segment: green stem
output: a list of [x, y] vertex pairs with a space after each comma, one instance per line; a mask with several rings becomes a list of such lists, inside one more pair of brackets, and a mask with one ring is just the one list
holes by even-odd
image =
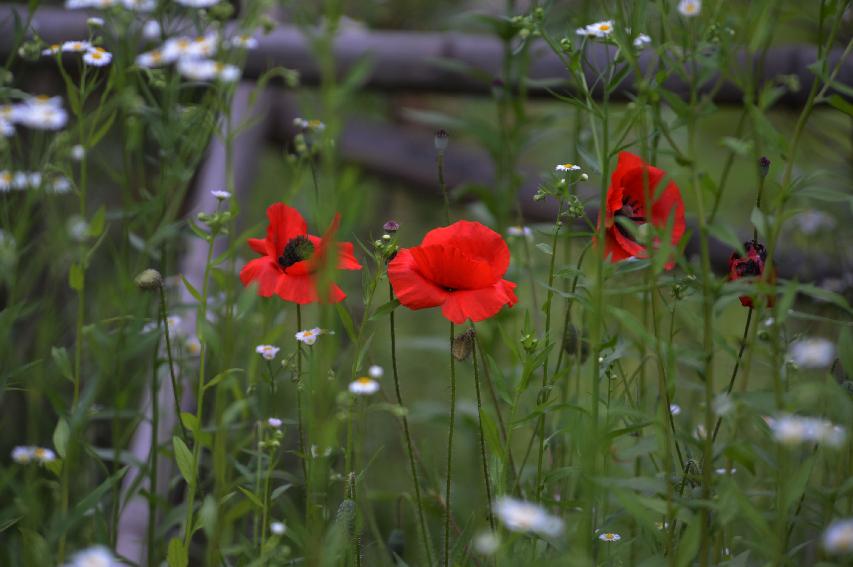
[[[491, 531], [495, 532], [496, 528], [494, 518], [491, 509], [492, 502], [491, 485], [486, 449], [482, 418], [483, 410], [480, 389], [480, 383], [477, 356], [476, 338], [472, 342], [472, 354], [474, 370], [474, 381], [477, 400], [478, 418], [478, 427], [483, 473], [486, 495], [486, 509]], [[471, 327], [475, 337], [476, 337], [476, 331], [472, 322]]]
[[159, 389], [157, 355], [160, 344], [158, 340], [154, 348], [153, 355], [151, 385], [150, 393], [151, 399], [151, 444], [149, 456], [149, 487], [148, 510], [148, 548], [146, 553], [148, 566], [152, 567], [156, 566], [156, 522], [157, 504], [158, 462], [157, 456], [159, 443], [158, 437], [159, 421]]
[[450, 331], [449, 338], [450, 362], [450, 386], [451, 390], [450, 407], [449, 428], [447, 450], [446, 476], [445, 499], [444, 544], [444, 550], [443, 563], [444, 567], [449, 567], [450, 563], [450, 535], [451, 501], [452, 461], [452, 451], [455, 420], [456, 390], [455, 361], [452, 350], [453, 343], [455, 332], [455, 325], [451, 322], [449, 327]]
[[166, 350], [169, 368], [169, 371], [173, 394], [175, 413], [185, 443], [189, 441], [189, 435], [185, 427], [181, 418], [181, 409], [180, 405], [178, 384], [174, 369], [174, 364], [172, 347], [168, 322], [168, 314], [165, 293], [162, 284], [159, 289], [160, 301], [160, 317], [164, 326], [164, 331], [166, 342]]
[[[310, 505], [309, 479], [305, 438], [303, 418], [302, 394], [302, 363], [303, 349], [301, 341], [297, 341], [297, 373], [296, 388], [297, 410], [297, 421], [299, 452], [301, 453], [301, 462], [304, 481], [304, 485], [306, 506], [306, 517], [307, 517]], [[302, 322], [301, 305], [296, 303], [297, 327], [297, 333], [302, 330]]]
[[440, 189], [443, 195], [445, 212], [446, 222], [449, 226], [450, 222], [450, 203], [448, 189], [445, 181], [444, 172], [444, 151], [439, 151], [436, 158], [437, 164], [438, 178]]
[[[404, 412], [401, 418], [406, 444], [406, 448], [416, 500], [418, 519], [422, 542], [428, 559], [428, 565], [433, 566], [432, 549], [426, 525], [417, 468], [414, 457], [413, 444], [407, 417]], [[389, 315], [392, 367], [397, 403], [401, 408], [405, 407], [401, 393], [399, 380], [396, 350], [395, 313], [393, 309]], [[389, 300], [394, 301], [393, 289], [389, 282]]]

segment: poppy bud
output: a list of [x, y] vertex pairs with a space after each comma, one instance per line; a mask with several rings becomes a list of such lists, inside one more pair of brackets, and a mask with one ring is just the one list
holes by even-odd
[[443, 154], [446, 149], [448, 145], [449, 140], [449, 136], [446, 130], [440, 128], [435, 134], [434, 143], [436, 151], [440, 154]]
[[157, 290], [161, 288], [163, 284], [163, 278], [160, 272], [154, 269], [146, 269], [135, 278], [135, 282], [138, 287], [143, 290]]
[[475, 333], [473, 329], [468, 329], [453, 339], [451, 350], [454, 358], [458, 361], [465, 361], [471, 354], [474, 347]]
[[581, 363], [585, 362], [589, 354], [589, 343], [587, 339], [581, 335], [573, 324], [569, 322], [563, 341], [563, 348], [566, 353], [571, 356], [578, 355]]
[[405, 535], [403, 531], [398, 528], [396, 528], [390, 532], [387, 543], [389, 551], [390, 551], [395, 562], [398, 557], [402, 559], [405, 549]]
[[762, 156], [758, 161], [759, 172], [762, 178], [766, 177], [768, 173], [771, 164], [770, 160], [766, 157]]
[[400, 227], [399, 223], [394, 220], [389, 220], [383, 224], [383, 230], [387, 233], [392, 234], [398, 231]]

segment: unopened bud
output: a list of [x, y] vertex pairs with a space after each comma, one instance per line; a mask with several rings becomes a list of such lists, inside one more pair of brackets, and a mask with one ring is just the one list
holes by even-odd
[[383, 230], [387, 233], [392, 234], [398, 231], [400, 227], [399, 223], [394, 220], [389, 220], [383, 224]]
[[582, 337], [575, 326], [569, 322], [563, 342], [563, 346], [564, 350], [568, 355], [573, 356], [577, 355], [581, 363], [585, 362], [589, 353], [589, 343], [586, 338]]
[[392, 555], [392, 559], [402, 558], [405, 551], [405, 535], [403, 531], [397, 528], [396, 528], [389, 533], [387, 544], [388, 548]]
[[767, 176], [771, 163], [769, 159], [765, 156], [762, 156], [758, 161], [759, 172], [762, 178]]
[[440, 153], [444, 153], [448, 145], [449, 140], [449, 136], [446, 130], [440, 128], [435, 134], [434, 142], [436, 151]]
[[163, 278], [160, 272], [154, 269], [146, 269], [135, 278], [135, 282], [138, 287], [143, 290], [155, 290], [160, 289], [163, 285]]

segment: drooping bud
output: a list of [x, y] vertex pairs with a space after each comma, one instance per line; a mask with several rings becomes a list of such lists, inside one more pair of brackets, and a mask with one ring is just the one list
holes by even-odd
[[397, 558], [402, 558], [405, 551], [405, 534], [401, 529], [396, 528], [389, 533], [387, 544], [388, 548], [392, 555], [392, 559], [397, 563]]
[[469, 329], [454, 338], [453, 340], [451, 349], [453, 357], [459, 362], [466, 360], [471, 354], [474, 348], [475, 334], [474, 329]]
[[449, 140], [449, 136], [446, 130], [440, 128], [435, 134], [434, 141], [435, 149], [439, 154], [443, 154], [446, 149], [448, 145]]
[[766, 177], [768, 175], [771, 162], [766, 156], [762, 156], [758, 161], [759, 172], [762, 178]]
[[584, 363], [589, 355], [589, 343], [587, 339], [581, 335], [573, 324], [569, 322], [563, 342], [563, 348], [566, 353], [571, 356], [579, 356], [580, 363]]
[[163, 278], [160, 272], [154, 269], [147, 269], [136, 276], [135, 281], [136, 285], [141, 289], [147, 291], [160, 289], [163, 285]]

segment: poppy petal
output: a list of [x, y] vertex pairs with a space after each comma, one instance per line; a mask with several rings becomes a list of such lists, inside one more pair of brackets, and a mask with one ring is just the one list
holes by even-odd
[[502, 280], [487, 288], [472, 290], [463, 290], [451, 292], [442, 306], [442, 315], [455, 324], [462, 324], [468, 319], [477, 322], [490, 318], [499, 312], [505, 305], [512, 306], [518, 301], [514, 291], [515, 284], [506, 280]]
[[338, 243], [339, 256], [338, 257], [338, 269], [349, 270], [358, 270], [362, 268], [361, 264], [357, 260], [354, 255], [354, 247], [352, 243], [348, 242]]
[[427, 233], [422, 241], [421, 246], [443, 245], [455, 247], [471, 258], [483, 260], [488, 264], [492, 275], [491, 283], [502, 277], [508, 268], [510, 261], [510, 253], [509, 248], [500, 234], [478, 222], [468, 221], [459, 221], [446, 227], [438, 228]]
[[301, 214], [294, 208], [290, 207], [283, 203], [276, 203], [267, 208], [267, 214], [269, 221], [269, 225], [267, 229], [267, 240], [271, 245], [273, 254], [276, 258], [282, 254], [287, 243], [294, 238], [298, 236], [307, 234], [307, 225]]
[[439, 286], [451, 290], [470, 290], [483, 288], [491, 285], [496, 281], [491, 267], [488, 262], [482, 259], [470, 256], [454, 245], [427, 245], [411, 248], [410, 251], [419, 272], [424, 276]]
[[248, 238], [248, 244], [251, 249], [257, 253], [263, 255], [269, 255], [270, 253], [267, 246], [267, 239]]
[[416, 263], [409, 249], [401, 249], [389, 264], [387, 273], [396, 297], [407, 308], [415, 310], [439, 306], [445, 301], [449, 293], [419, 273]]
[[311, 277], [307, 275], [300, 275], [284, 274], [279, 280], [278, 284], [275, 291], [278, 296], [285, 300], [302, 305], [318, 301], [318, 296], [315, 283]]
[[254, 282], [258, 282], [258, 294], [264, 297], [269, 297], [275, 294], [279, 283], [279, 279], [284, 276], [275, 261], [268, 256], [264, 256], [250, 261], [241, 269], [240, 278], [244, 286], [247, 286]]

